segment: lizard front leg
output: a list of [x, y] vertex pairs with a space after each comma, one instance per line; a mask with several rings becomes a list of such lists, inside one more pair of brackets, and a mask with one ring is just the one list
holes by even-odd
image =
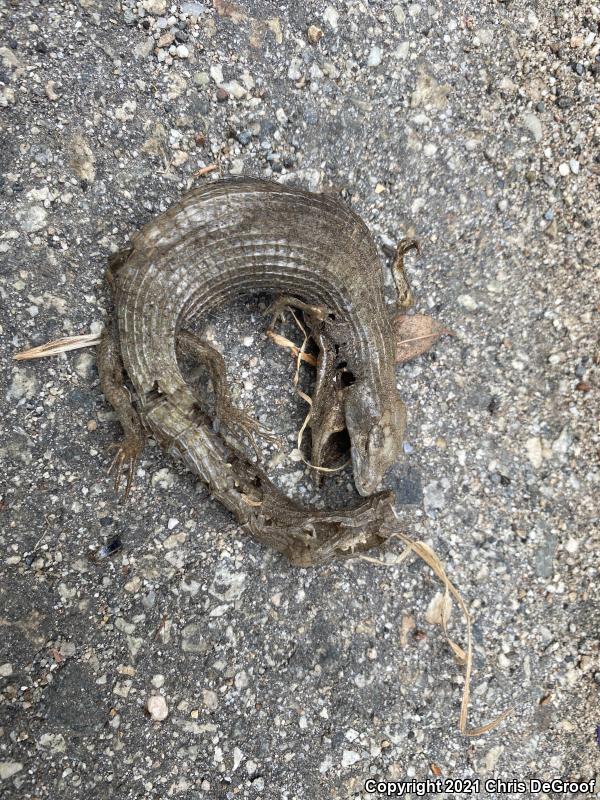
[[330, 314], [330, 310], [323, 306], [315, 306], [289, 295], [284, 295], [279, 297], [266, 309], [265, 314], [272, 314], [271, 327], [272, 329], [286, 307], [294, 307], [300, 310], [307, 316], [316, 321], [324, 321]]
[[248, 438], [258, 458], [259, 453], [255, 438], [257, 434], [270, 441], [277, 442], [277, 437], [249, 415], [246, 411], [235, 406], [230, 396], [225, 363], [219, 351], [202, 338], [188, 331], [183, 330], [178, 332], [176, 342], [178, 347], [201, 363], [205, 364], [209, 371], [215, 395], [215, 401], [216, 423], [226, 426], [230, 433], [236, 437], [238, 431]]
[[146, 436], [139, 415], [133, 406], [130, 394], [124, 384], [125, 374], [118, 338], [112, 323], [109, 323], [103, 331], [98, 350], [97, 363], [102, 391], [117, 415], [125, 435], [123, 441], [112, 446], [118, 450], [108, 472], [115, 475], [115, 491], [118, 492], [123, 471], [127, 477], [124, 499], [128, 496], [132, 484], [135, 466], [144, 446]]
[[417, 255], [420, 255], [420, 246], [418, 240], [411, 238], [404, 238], [399, 241], [397, 246], [392, 265], [392, 273], [397, 291], [397, 308], [409, 308], [414, 302], [411, 288], [406, 277], [404, 266], [404, 255], [412, 249], [416, 249]]

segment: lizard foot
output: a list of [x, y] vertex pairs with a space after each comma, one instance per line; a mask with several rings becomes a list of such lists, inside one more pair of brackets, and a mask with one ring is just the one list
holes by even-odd
[[221, 397], [217, 404], [216, 412], [215, 429], [217, 433], [219, 424], [223, 424], [234, 436], [239, 432], [248, 439], [258, 459], [260, 454], [256, 440], [257, 435], [270, 442], [276, 444], [280, 444], [279, 438], [270, 430], [262, 425], [244, 410], [237, 407], [230, 403], [228, 399]]
[[140, 447], [138, 443], [126, 438], [123, 442], [111, 445], [109, 449], [117, 449], [116, 454], [108, 470], [108, 475], [114, 475], [115, 479], [114, 486], [115, 491], [118, 495], [122, 476], [126, 474], [126, 485], [123, 500], [127, 499], [132, 485], [135, 467], [142, 448]]
[[270, 328], [273, 329], [286, 307], [291, 307], [299, 309], [314, 319], [320, 321], [326, 319], [330, 312], [327, 308], [308, 304], [294, 297], [287, 295], [277, 297], [263, 313], [267, 316], [271, 315], [271, 321]]

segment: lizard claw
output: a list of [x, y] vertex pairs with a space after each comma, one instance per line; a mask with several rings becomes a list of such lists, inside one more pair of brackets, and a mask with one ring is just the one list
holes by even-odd
[[132, 485], [136, 463], [139, 455], [139, 447], [126, 440], [124, 442], [111, 445], [109, 449], [117, 449], [116, 454], [108, 470], [108, 475], [115, 475], [114, 490], [118, 494], [123, 474], [126, 474], [126, 482], [123, 500], [127, 499]]

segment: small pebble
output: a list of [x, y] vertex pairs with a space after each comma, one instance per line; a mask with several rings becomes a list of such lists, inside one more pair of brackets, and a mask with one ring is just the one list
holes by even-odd
[[360, 761], [360, 755], [358, 752], [349, 750], [344, 750], [342, 757], [342, 766], [347, 767], [352, 765]]
[[22, 770], [24, 765], [20, 762], [8, 761], [0, 761], [0, 780], [6, 780], [10, 778], [14, 775]]
[[526, 443], [526, 451], [530, 462], [535, 469], [539, 469], [542, 465], [543, 462], [542, 445], [540, 437], [530, 437]]
[[458, 296], [457, 301], [462, 307], [468, 310], [473, 311], [477, 309], [478, 305], [474, 298], [466, 294]]
[[314, 45], [318, 43], [323, 36], [323, 30], [314, 24], [309, 26], [307, 33], [307, 36], [310, 43]]
[[301, 68], [302, 62], [297, 58], [293, 58], [290, 63], [288, 70], [288, 78], [295, 81], [299, 80], [302, 76]]
[[377, 46], [373, 46], [370, 51], [367, 61], [367, 65], [370, 67], [376, 67], [380, 65], [382, 60], [382, 49]]
[[151, 695], [148, 699], [146, 704], [147, 710], [151, 718], [156, 721], [163, 721], [168, 715], [168, 707], [165, 698], [161, 695]]

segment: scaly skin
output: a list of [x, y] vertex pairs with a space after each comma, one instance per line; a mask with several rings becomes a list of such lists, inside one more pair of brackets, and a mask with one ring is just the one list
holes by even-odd
[[[365, 549], [385, 540], [394, 526], [391, 494], [372, 495], [356, 509], [342, 512], [305, 509], [285, 498], [254, 463], [220, 437], [199, 411], [196, 395], [180, 372], [176, 357], [177, 336], [190, 320], [249, 292], [266, 291], [285, 296], [285, 302], [302, 308], [306, 324], [327, 357], [319, 360], [327, 374], [318, 375], [311, 422], [317, 461], [322, 457], [328, 438], [339, 426], [342, 411], [350, 438], [355, 483], [360, 494], [370, 496], [399, 453], [405, 426], [405, 411], [395, 385], [395, 343], [383, 295], [383, 276], [373, 239], [361, 219], [337, 198], [314, 194], [264, 181], [246, 179], [218, 181], [192, 192], [133, 236], [131, 246], [113, 259], [109, 273], [116, 306], [122, 364], [135, 389], [141, 420], [167, 450], [180, 454], [189, 466], [208, 483], [212, 493], [258, 538], [286, 553], [294, 563], [308, 564]], [[130, 411], [116, 408], [127, 434], [118, 463], [133, 464], [140, 450]], [[107, 359], [100, 359], [101, 373], [118, 377], [122, 369], [112, 348], [106, 344]], [[221, 402], [223, 424], [234, 430], [239, 419], [228, 418], [228, 402]], [[122, 395], [111, 385], [108, 389], [122, 405]], [[202, 357], [203, 345], [199, 342], [197, 356]]]

